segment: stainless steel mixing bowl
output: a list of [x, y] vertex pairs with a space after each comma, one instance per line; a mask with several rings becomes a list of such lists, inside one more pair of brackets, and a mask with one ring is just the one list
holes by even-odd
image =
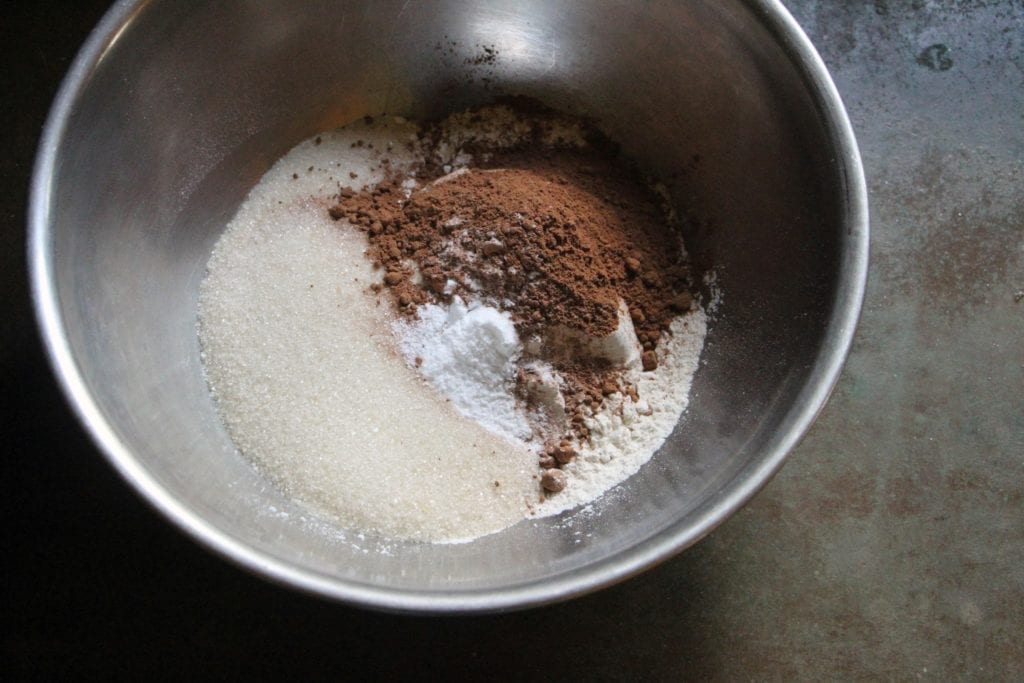
[[[865, 283], [868, 235], [865, 186], [854, 136], [826, 68], [782, 5], [774, 0], [486, 1], [225, 0], [201, 3], [153, 0], [117, 3], [85, 44], [57, 97], [39, 149], [30, 210], [30, 256], [37, 313], [54, 367], [74, 408], [112, 464], [151, 503], [201, 542], [257, 573], [317, 593], [384, 609], [442, 611], [495, 610], [559, 600], [621, 580], [694, 543], [746, 502], [775, 472], [825, 402], [851, 342]], [[247, 191], [280, 155], [305, 137], [372, 112], [430, 117], [505, 93], [525, 94], [595, 119], [649, 170], [667, 179], [674, 197], [692, 218], [686, 237], [697, 262], [713, 266], [724, 296], [711, 329], [686, 416], [649, 466], [587, 510], [533, 522], [464, 545], [421, 545], [364, 539], [317, 522], [267, 484], [233, 448], [213, 409], [201, 371], [195, 324], [197, 291], [211, 247]]]

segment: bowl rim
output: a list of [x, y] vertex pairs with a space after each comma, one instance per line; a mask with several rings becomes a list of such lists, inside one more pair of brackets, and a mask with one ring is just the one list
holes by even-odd
[[135, 17], [149, 4], [149, 0], [119, 0], [104, 16], [79, 51], [58, 92], [43, 129], [33, 171], [28, 214], [28, 260], [33, 303], [44, 346], [65, 397], [101, 452], [127, 482], [168, 520], [209, 549], [257, 575], [306, 592], [384, 611], [427, 613], [474, 613], [503, 611], [547, 604], [589, 593], [634, 576], [696, 543], [739, 509], [771, 479], [821, 411], [835, 385], [852, 343], [866, 288], [869, 238], [867, 189], [860, 154], [849, 118], [826, 66], [807, 37], [780, 0], [743, 0], [780, 45], [804, 80], [836, 152], [837, 175], [842, 185], [842, 222], [846, 228], [835, 302], [820, 349], [806, 382], [779, 428], [742, 479], [735, 479], [707, 507], [697, 524], [683, 527], [678, 521], [634, 546], [586, 566], [538, 581], [496, 589], [431, 591], [384, 587], [342, 579], [299, 567], [254, 548], [212, 524], [178, 500], [153, 477], [115, 433], [91, 395], [67, 339], [55, 285], [49, 210], [58, 149], [77, 99], [89, 83], [91, 75]]

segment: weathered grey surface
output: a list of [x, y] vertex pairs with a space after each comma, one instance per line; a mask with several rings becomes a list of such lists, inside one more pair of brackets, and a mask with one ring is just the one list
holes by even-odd
[[[873, 263], [864, 314], [853, 353], [831, 403], [781, 473], [749, 506], [695, 548], [625, 584], [573, 602], [511, 615], [457, 619], [412, 619], [369, 613], [306, 597], [248, 576], [185, 539], [134, 496], [87, 440], [63, 404], [29, 328], [23, 277], [11, 277], [12, 325], [1, 356], [6, 398], [2, 418], [10, 453], [4, 458], [5, 620], [0, 661], [18, 677], [121, 673], [246, 678], [307, 674], [392, 677], [467, 675], [475, 679], [785, 680], [851, 679], [1024, 680], [1024, 293], [1024, 211], [1024, 3], [1020, 0], [788, 0], [832, 70], [858, 132], [872, 195]], [[16, 259], [22, 226], [21, 194], [44, 107], [71, 55], [105, 1], [67, 5], [41, 1], [12, 14], [11, 53], [26, 66], [2, 74], [12, 82], [12, 163], [2, 167], [13, 184], [2, 192], [6, 258]]]
[[[776, 480], [746, 509], [698, 547], [660, 571], [666, 587], [682, 576], [701, 607], [685, 607], [690, 625], [706, 633], [696, 641], [708, 650], [703, 672], [725, 678], [798, 677], [976, 677], [1020, 680], [1024, 675], [1024, 277], [1024, 5], [1020, 2], [792, 1], [788, 4], [830, 66], [858, 134], [870, 188], [872, 212], [872, 269], [859, 333], [842, 379], [826, 410]], [[653, 597], [650, 607], [668, 617]]]

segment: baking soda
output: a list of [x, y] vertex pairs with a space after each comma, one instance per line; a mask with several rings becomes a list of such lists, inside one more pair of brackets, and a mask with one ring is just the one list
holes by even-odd
[[449, 307], [430, 304], [419, 306], [417, 320], [395, 322], [395, 331], [407, 362], [419, 370], [435, 390], [450, 400], [457, 410], [499, 435], [515, 441], [525, 441], [531, 437], [531, 428], [512, 391], [516, 369], [515, 360], [522, 354], [522, 347], [510, 316], [492, 307], [477, 303], [469, 307], [460, 297], [456, 297]]

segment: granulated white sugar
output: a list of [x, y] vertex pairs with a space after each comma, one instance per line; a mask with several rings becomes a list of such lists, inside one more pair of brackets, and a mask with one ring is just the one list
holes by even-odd
[[[623, 386], [635, 386], [639, 400], [614, 393], [584, 420], [591, 439], [578, 445], [578, 457], [562, 467], [569, 484], [559, 493], [543, 495], [539, 487], [538, 429], [564, 406], [557, 371], [529, 356], [532, 340], [520, 340], [508, 312], [476, 301], [420, 305], [415, 317], [399, 319], [369, 288], [384, 276], [370, 266], [364, 234], [342, 221], [332, 221], [327, 214], [340, 185], [357, 191], [380, 182], [386, 172], [410, 174], [403, 187], [416, 187], [415, 170], [427, 153], [448, 171], [460, 172], [475, 159], [462, 146], [483, 140], [498, 148], [522, 143], [531, 129], [506, 107], [495, 107], [483, 115], [454, 115], [440, 126], [441, 138], [431, 150], [420, 149], [416, 127], [398, 119], [357, 124], [304, 142], [279, 161], [253, 190], [216, 245], [199, 296], [199, 333], [208, 380], [225, 426], [238, 449], [290, 497], [342, 527], [388, 538], [441, 542], [464, 541], [497, 531], [528, 517], [551, 515], [588, 503], [636, 472], [669, 436], [685, 408], [706, 332], [706, 315], [699, 305], [676, 319], [657, 346], [657, 370], [642, 372], [639, 347], [626, 304], [620, 306], [620, 328], [606, 338], [582, 340], [576, 332], [552, 330], [549, 345], [564, 336], [566, 344], [624, 368]], [[570, 119], [551, 118], [543, 124], [541, 141], [584, 145], [583, 129]], [[529, 413], [515, 393], [515, 373], [526, 372], [532, 379], [526, 385], [544, 415]]]
[[[208, 380], [227, 428], [237, 447], [288, 494], [346, 527], [390, 537], [432, 541], [463, 541], [504, 528], [526, 515], [525, 501], [536, 500], [536, 456], [457, 413], [439, 394], [411, 373], [393, 347], [388, 310], [366, 294], [366, 288], [376, 276], [364, 256], [365, 240], [354, 230], [340, 230], [327, 216], [325, 204], [309, 197], [325, 196], [334, 178], [354, 172], [363, 183], [379, 180], [381, 174], [365, 144], [385, 145], [405, 131], [380, 129], [321, 136], [321, 145], [305, 142], [277, 163], [254, 189], [214, 249], [200, 296], [200, 334]], [[393, 167], [404, 162], [395, 149], [389, 158]], [[359, 138], [365, 146], [350, 147]]]

